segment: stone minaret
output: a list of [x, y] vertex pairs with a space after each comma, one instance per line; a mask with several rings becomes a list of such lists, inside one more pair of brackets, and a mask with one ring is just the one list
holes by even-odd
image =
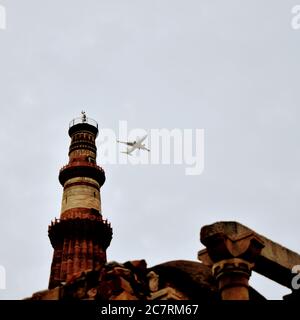
[[82, 117], [72, 120], [69, 127], [69, 135], [71, 138], [71, 142], [69, 150], [69, 163], [60, 170], [59, 176], [59, 180], [64, 189], [63, 193], [60, 219], [55, 219], [49, 227], [49, 237], [54, 250], [49, 285], [50, 289], [55, 287], [71, 279], [74, 275], [86, 270], [97, 269], [101, 268], [106, 262], [106, 250], [110, 243], [112, 238], [112, 230], [109, 223], [102, 218], [101, 210], [100, 189], [105, 181], [105, 174], [103, 169], [96, 164], [96, 157], [97, 149], [95, 144], [95, 140], [98, 134], [98, 125], [94, 120], [87, 118], [84, 112], [82, 112]]

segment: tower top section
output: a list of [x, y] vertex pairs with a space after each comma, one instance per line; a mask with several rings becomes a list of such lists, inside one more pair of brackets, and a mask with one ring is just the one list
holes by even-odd
[[85, 112], [83, 111], [80, 113], [82, 114], [81, 117], [75, 118], [69, 123], [69, 130], [68, 132], [70, 137], [72, 137], [76, 132], [81, 131], [86, 131], [91, 132], [97, 136], [99, 131], [98, 128], [98, 123], [94, 120], [90, 118], [87, 117]]

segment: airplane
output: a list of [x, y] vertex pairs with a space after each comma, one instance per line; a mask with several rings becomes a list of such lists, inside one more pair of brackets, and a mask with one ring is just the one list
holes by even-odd
[[144, 150], [150, 152], [150, 150], [144, 146], [146, 145], [141, 143], [147, 138], [147, 135], [145, 135], [145, 136], [141, 138], [137, 137], [137, 139], [135, 141], [131, 142], [126, 142], [117, 140], [118, 143], [122, 143], [128, 145], [127, 150], [126, 152], [122, 152], [120, 153], [124, 153], [128, 155], [131, 155], [133, 151], [137, 149], [140, 150]]

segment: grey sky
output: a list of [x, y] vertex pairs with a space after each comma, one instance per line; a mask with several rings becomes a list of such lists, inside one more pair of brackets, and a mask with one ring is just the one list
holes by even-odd
[[[62, 190], [57, 178], [60, 167], [67, 163], [69, 140], [67, 133], [68, 122], [79, 114], [82, 109], [99, 122], [100, 127], [117, 129], [119, 120], [128, 120], [129, 128], [205, 128], [205, 169], [201, 176], [185, 176], [183, 166], [139, 166], [105, 165], [107, 180], [102, 189], [103, 215], [111, 221], [114, 233], [113, 240], [108, 250], [108, 259], [123, 262], [127, 260], [145, 258], [150, 266], [167, 260], [182, 259], [196, 260], [198, 250], [202, 247], [199, 241], [200, 226], [222, 220], [236, 220], [293, 250], [299, 250], [299, 202], [300, 184], [299, 117], [300, 31], [291, 30], [291, 9], [298, 1], [260, 0], [187, 0], [134, 0], [84, 1], [64, 0], [24, 1], [0, 0], [7, 10], [7, 31], [0, 30], [0, 98], [1, 116], [0, 139], [1, 152], [0, 263], [7, 269], [7, 290], [0, 290], [0, 299], [23, 298], [47, 287], [52, 256], [52, 249], [47, 236], [47, 226], [53, 218], [59, 216]], [[255, 275], [250, 282], [261, 292], [270, 298], [278, 298], [289, 291]], [[101, 163], [101, 148], [99, 144], [98, 163]]]

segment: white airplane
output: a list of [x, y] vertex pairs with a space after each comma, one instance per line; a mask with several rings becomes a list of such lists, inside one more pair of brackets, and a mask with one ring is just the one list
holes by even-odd
[[137, 149], [140, 150], [144, 150], [150, 152], [150, 150], [144, 146], [146, 145], [141, 143], [147, 138], [147, 135], [145, 135], [145, 136], [141, 138], [137, 137], [136, 141], [130, 142], [126, 142], [117, 140], [118, 143], [123, 143], [130, 147], [128, 147], [126, 152], [120, 152], [126, 154], [131, 155], [133, 151]]

